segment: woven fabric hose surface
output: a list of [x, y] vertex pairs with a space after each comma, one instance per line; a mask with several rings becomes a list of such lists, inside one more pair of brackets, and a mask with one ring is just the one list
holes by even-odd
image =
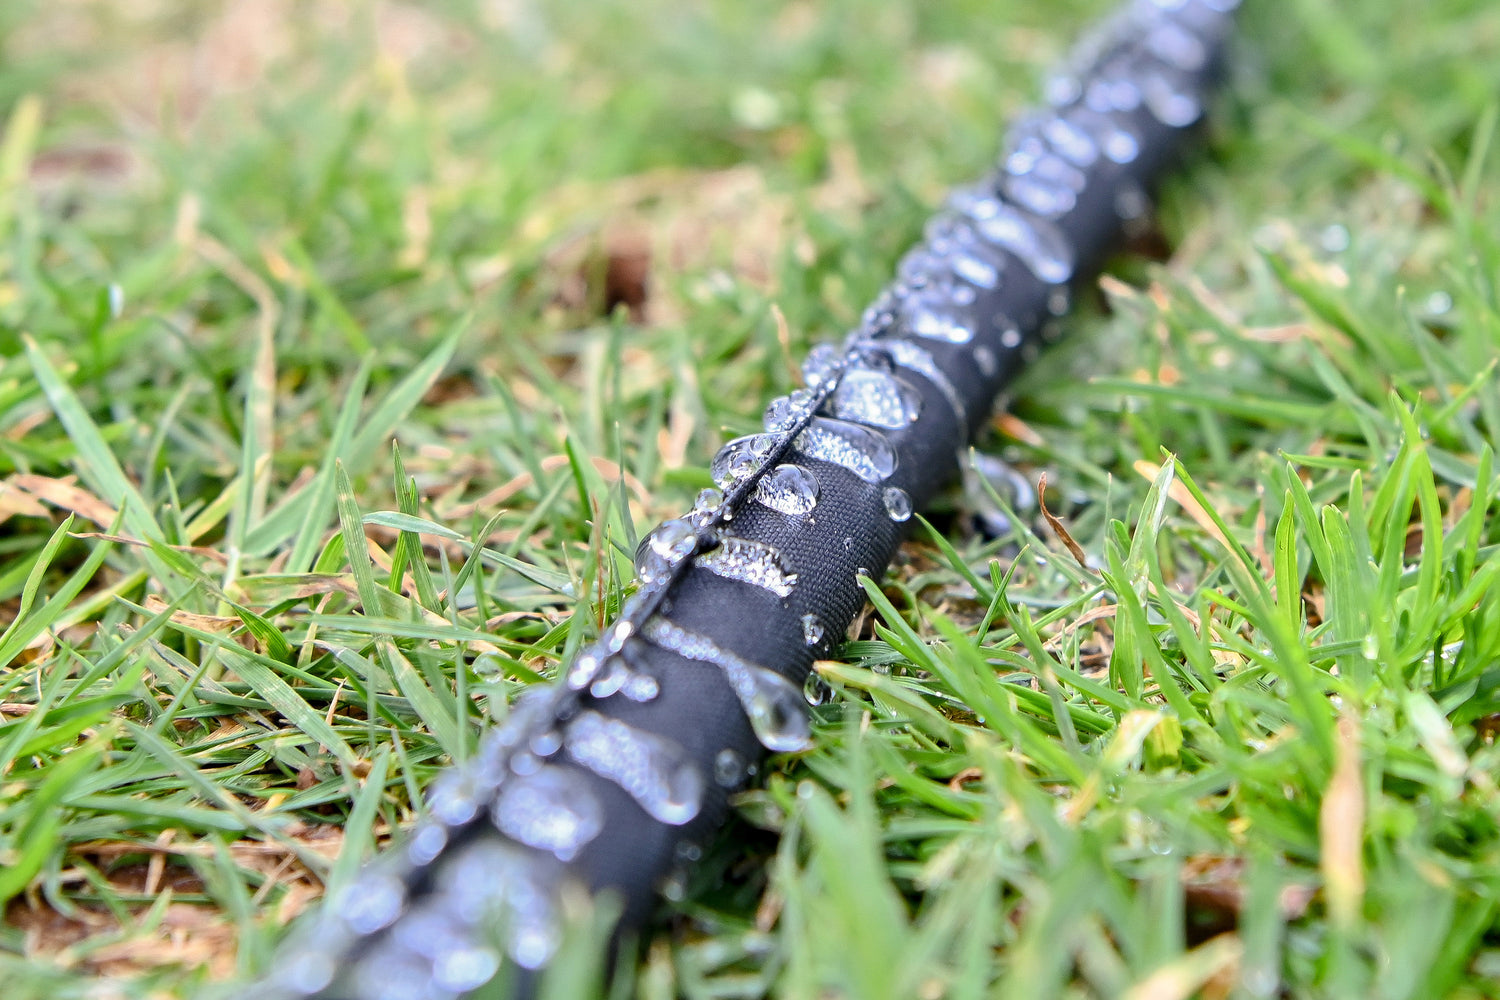
[[491, 988], [527, 995], [560, 948], [568, 898], [606, 895], [620, 907], [620, 927], [635, 928], [650, 914], [659, 885], [702, 850], [725, 820], [729, 796], [751, 783], [766, 754], [805, 749], [811, 738], [803, 687], [813, 661], [835, 649], [866, 597], [862, 579], [882, 575], [913, 518], [958, 473], [964, 448], [991, 417], [994, 402], [1069, 307], [1069, 289], [1088, 279], [1148, 203], [1148, 194], [1205, 112], [1232, 25], [1231, 0], [1135, 0], [1093, 30], [1045, 85], [1045, 103], [1011, 125], [994, 173], [954, 192], [847, 339], [815, 348], [802, 366], [804, 387], [766, 405], [762, 432], [732, 440], [712, 459], [713, 480], [690, 512], [651, 531], [636, 553], [637, 587], [617, 618], [567, 666], [559, 682], [526, 693], [508, 722], [485, 737], [476, 758], [442, 776], [429, 791], [427, 820], [332, 898], [290, 941], [269, 978], [242, 994], [248, 1000], [454, 1000]]

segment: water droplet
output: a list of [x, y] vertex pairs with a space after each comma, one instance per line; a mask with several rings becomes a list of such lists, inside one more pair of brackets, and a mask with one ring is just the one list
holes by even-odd
[[[967, 418], [964, 403], [950, 380], [938, 365], [932, 354], [921, 346], [909, 340], [898, 339], [869, 344], [870, 353], [877, 353], [889, 363], [920, 375], [940, 391], [953, 410], [958, 424], [962, 427], [967, 427]], [[988, 349], [982, 346], [975, 348], [976, 354], [988, 353]]]
[[337, 970], [333, 956], [325, 951], [304, 950], [285, 958], [274, 974], [274, 981], [296, 994], [312, 994], [324, 989], [331, 983]]
[[1082, 85], [1077, 76], [1069, 73], [1056, 73], [1048, 77], [1044, 85], [1044, 92], [1045, 100], [1054, 107], [1060, 107], [1070, 104], [1078, 99], [1082, 92]]
[[674, 519], [663, 523], [644, 539], [636, 554], [636, 566], [637, 576], [643, 584], [653, 584], [667, 579], [677, 567], [690, 558], [696, 550], [698, 543], [696, 528], [686, 520]]
[[803, 363], [801, 369], [805, 384], [810, 389], [817, 389], [836, 376], [842, 364], [842, 356], [835, 344], [821, 343], [811, 349]]
[[542, 758], [550, 757], [561, 748], [561, 736], [554, 728], [536, 735], [531, 741], [529, 745], [531, 752]]
[[630, 617], [631, 611], [630, 605], [628, 602], [620, 618], [610, 629], [607, 635], [605, 647], [611, 653], [618, 653], [633, 633], [635, 626]]
[[1067, 312], [1070, 305], [1070, 293], [1066, 287], [1059, 287], [1050, 293], [1047, 303], [1048, 312], [1054, 316], [1062, 316]]
[[653, 677], [643, 673], [633, 672], [621, 688], [620, 693], [630, 700], [639, 703], [646, 703], [655, 699], [660, 694], [660, 683]]
[[997, 195], [990, 185], [982, 183], [955, 188], [947, 198], [947, 206], [970, 220], [977, 221], [993, 218], [1001, 212], [1003, 206]]
[[790, 430], [812, 413], [813, 394], [805, 389], [798, 389], [787, 395], [772, 400], [766, 407], [763, 417], [763, 426], [767, 432], [782, 433]]
[[511, 756], [508, 762], [511, 772], [518, 776], [525, 776], [533, 774], [541, 768], [541, 760], [529, 752], [520, 752]]
[[590, 695], [596, 699], [606, 699], [619, 692], [630, 676], [630, 671], [622, 656], [615, 654], [606, 659], [605, 664], [589, 688]]
[[716, 488], [710, 487], [700, 491], [695, 499], [694, 510], [707, 513], [716, 512], [724, 501], [724, 495], [722, 491]]
[[1147, 109], [1164, 125], [1181, 128], [1193, 124], [1203, 113], [1202, 105], [1196, 96], [1183, 87], [1177, 86], [1163, 74], [1147, 75], [1142, 90]]
[[372, 1000], [405, 1000], [412, 997], [426, 997], [432, 994], [432, 976], [431, 963], [406, 951], [381, 952], [377, 950], [363, 956], [356, 965], [353, 977], [358, 996]]
[[[998, 371], [998, 361], [993, 351], [989, 348], [981, 345], [974, 350], [973, 354], [975, 362], [982, 376], [987, 379], [994, 377]], [[962, 411], [959, 411], [960, 422], [964, 424]]]
[[511, 924], [507, 929], [507, 953], [520, 967], [528, 969], [540, 969], [552, 958], [561, 942], [562, 933], [554, 919], [541, 920], [513, 918]]
[[664, 619], [656, 618], [648, 624], [646, 634], [652, 641], [686, 659], [715, 665], [722, 671], [739, 699], [760, 742], [771, 751], [786, 752], [806, 749], [810, 744], [810, 725], [798, 702], [800, 694], [793, 685], [778, 673], [748, 661], [720, 647], [709, 638], [686, 630]]
[[509, 783], [492, 807], [491, 818], [497, 828], [511, 838], [530, 847], [550, 852], [563, 862], [571, 861], [579, 851], [599, 834], [603, 825], [603, 809], [579, 775], [561, 768], [547, 767], [526, 778]]
[[820, 417], [813, 419], [796, 440], [794, 446], [801, 454], [840, 465], [870, 483], [878, 483], [889, 477], [896, 467], [896, 457], [894, 449], [884, 435], [860, 425]]
[[1453, 308], [1453, 299], [1448, 292], [1440, 290], [1432, 293], [1426, 298], [1425, 307], [1427, 314], [1436, 316], [1448, 313]]
[[905, 253], [898, 261], [896, 271], [899, 279], [908, 289], [915, 290], [926, 288], [944, 269], [944, 263], [940, 257], [926, 246], [918, 245]]
[[716, 575], [760, 587], [782, 597], [788, 597], [797, 581], [797, 574], [791, 570], [780, 550], [763, 542], [726, 535], [721, 540], [721, 544], [698, 558], [695, 565]]
[[1146, 47], [1155, 56], [1171, 66], [1189, 73], [1196, 73], [1207, 63], [1208, 53], [1203, 41], [1172, 20], [1162, 20], [1147, 34]]
[[1054, 218], [1069, 212], [1076, 206], [1077, 196], [1086, 186], [1086, 175], [1059, 156], [1046, 151], [1046, 147], [1038, 143], [1038, 151], [1034, 153], [1015, 152], [1006, 160], [1007, 177], [1004, 185], [1006, 193], [1015, 202], [1041, 216]]
[[915, 251], [926, 260], [924, 274], [930, 276], [940, 274], [945, 270], [966, 282], [967, 286], [950, 286], [940, 291], [957, 304], [972, 304], [976, 297], [973, 287], [991, 289], [997, 288], [1006, 263], [1003, 255], [996, 253], [979, 235], [962, 213], [943, 213], [934, 217], [925, 228], [926, 248]]
[[576, 762], [621, 787], [649, 814], [661, 822], [680, 826], [694, 818], [701, 807], [703, 782], [698, 770], [678, 745], [659, 736], [638, 730], [621, 721], [610, 719], [589, 709], [581, 712], [569, 723], [566, 740], [567, 751]]
[[912, 504], [909, 496], [904, 490], [894, 487], [888, 487], [883, 492], [883, 503], [888, 516], [894, 521], [899, 523], [907, 521], [912, 516]]
[[567, 673], [566, 678], [567, 686], [573, 690], [580, 690], [590, 685], [599, 672], [602, 662], [599, 657], [591, 653], [583, 653], [577, 657]]
[[448, 834], [444, 827], [433, 824], [425, 824], [417, 829], [406, 847], [408, 859], [415, 865], [424, 866], [436, 860], [448, 843]]
[[1002, 347], [1008, 350], [1014, 350], [1020, 346], [1023, 338], [1021, 332], [1017, 327], [1008, 325], [1001, 332], [1000, 340]]
[[902, 303], [900, 315], [906, 330], [916, 336], [926, 339], [959, 344], [968, 343], [973, 337], [973, 329], [963, 312], [927, 298], [913, 295], [909, 297]]
[[459, 992], [464, 992], [478, 988], [491, 980], [500, 967], [500, 956], [493, 949], [480, 945], [470, 945], [443, 949], [434, 959], [433, 977], [438, 987]]
[[791, 464], [781, 464], [758, 481], [755, 499], [762, 504], [790, 516], [800, 516], [809, 513], [816, 505], [819, 492], [819, 483], [813, 473], [799, 466]]
[[1053, 284], [1062, 284], [1071, 278], [1074, 266], [1071, 252], [1064, 237], [1054, 226], [1039, 219], [1032, 218], [1007, 205], [1002, 205], [998, 215], [978, 224], [982, 236], [1012, 252], [1042, 281]]
[[856, 579], [868, 578], [872, 575], [870, 570], [866, 567], [860, 566], [855, 569], [855, 575]]
[[915, 422], [920, 415], [921, 399], [915, 389], [890, 374], [859, 369], [846, 372], [838, 387], [828, 401], [827, 410], [835, 418], [887, 429], [901, 429]]
[[1363, 637], [1361, 645], [1361, 649], [1362, 655], [1367, 659], [1376, 661], [1379, 657], [1380, 649], [1378, 639], [1372, 632]]
[[449, 826], [460, 826], [470, 821], [479, 813], [481, 792], [467, 770], [455, 770], [444, 773], [433, 783], [429, 794], [428, 807], [431, 814], [440, 821]]
[[807, 749], [811, 744], [810, 723], [802, 707], [801, 692], [779, 674], [758, 666], [751, 669], [754, 691], [749, 708], [750, 720], [760, 742], [770, 750], [780, 752], [793, 752]]
[[824, 627], [817, 615], [809, 613], [801, 616], [801, 624], [805, 644], [810, 647], [815, 646], [821, 641], [825, 633]]
[[405, 902], [405, 888], [399, 879], [385, 873], [367, 871], [360, 874], [340, 895], [335, 905], [338, 912], [351, 930], [360, 935], [369, 935], [389, 925], [398, 917]]
[[804, 699], [808, 705], [815, 707], [822, 705], [831, 699], [833, 691], [830, 685], [816, 670], [811, 670], [804, 683], [803, 693]]
[[732, 484], [753, 474], [776, 443], [774, 436], [767, 434], [757, 434], [734, 439], [721, 448], [712, 460], [710, 470], [715, 483], [722, 488], [729, 488]]
[[1077, 167], [1087, 168], [1097, 161], [1100, 151], [1092, 137], [1085, 131], [1066, 118], [1050, 118], [1044, 126], [1044, 134], [1055, 150]]
[[717, 784], [725, 788], [735, 788], [741, 785], [745, 779], [745, 762], [738, 752], [731, 748], [725, 748], [716, 755], [714, 767], [714, 776]]

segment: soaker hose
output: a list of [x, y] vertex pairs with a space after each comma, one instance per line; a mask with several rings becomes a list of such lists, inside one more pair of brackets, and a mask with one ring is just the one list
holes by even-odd
[[963, 447], [989, 419], [997, 395], [1034, 354], [1045, 331], [1068, 306], [1069, 288], [1088, 277], [1147, 204], [1147, 191], [1175, 158], [1218, 75], [1237, 0], [1136, 0], [1096, 29], [1046, 83], [1046, 105], [1015, 123], [994, 173], [953, 193], [844, 346], [820, 345], [803, 365], [806, 386], [766, 407], [763, 433], [732, 440], [712, 460], [714, 481], [684, 518], [663, 523], [642, 543], [636, 559], [639, 587], [601, 638], [579, 654], [558, 683], [527, 692], [469, 763], [443, 774], [431, 790], [428, 819], [341, 890], [281, 953], [269, 977], [243, 995], [248, 1000], [457, 1000], [505, 975], [524, 996], [559, 947], [565, 891], [612, 892], [623, 906], [620, 927], [638, 927], [652, 911], [658, 885], [706, 842], [727, 818], [729, 795], [747, 785], [765, 754], [807, 748], [811, 731], [801, 688], [814, 660], [834, 649], [865, 600], [859, 576], [884, 573], [910, 516], [956, 475]]

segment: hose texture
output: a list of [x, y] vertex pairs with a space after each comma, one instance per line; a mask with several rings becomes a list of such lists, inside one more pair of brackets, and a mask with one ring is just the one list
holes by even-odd
[[864, 601], [859, 575], [885, 571], [909, 517], [958, 472], [960, 451], [989, 418], [996, 399], [1067, 308], [1069, 288], [1089, 276], [1131, 221], [1146, 212], [1148, 190], [1175, 157], [1218, 75], [1235, 0], [1139, 0], [1096, 29], [1046, 85], [1047, 106], [1017, 121], [993, 174], [955, 192], [844, 345], [816, 347], [804, 367], [806, 387], [767, 406], [764, 433], [732, 441], [713, 459], [715, 482], [686, 517], [660, 525], [637, 553], [638, 589], [601, 639], [581, 653], [559, 682], [525, 695], [470, 763], [444, 774], [430, 793], [428, 820], [340, 891], [282, 952], [270, 976], [244, 994], [246, 1000], [457, 1000], [504, 977], [515, 995], [527, 996], [559, 945], [566, 892], [612, 892], [623, 905], [620, 927], [638, 926], [650, 913], [660, 884], [692, 859], [727, 817], [729, 795], [749, 783], [765, 753], [808, 747], [810, 730], [801, 688], [815, 658], [833, 650]]

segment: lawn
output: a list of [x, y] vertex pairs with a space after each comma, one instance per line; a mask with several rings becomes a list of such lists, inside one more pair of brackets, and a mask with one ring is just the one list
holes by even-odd
[[[628, 594], [637, 535], [690, 506], [720, 443], [759, 428], [762, 405], [795, 385], [796, 359], [852, 326], [948, 188], [985, 171], [1007, 118], [1037, 99], [1042, 73], [1108, 4], [1092, 0], [808, 0], [780, 5], [652, 0], [7, 0], [0, 8], [0, 987], [5, 999], [198, 997], [265, 967], [281, 928], [420, 813], [422, 788], [528, 685], [549, 679]], [[1008, 469], [994, 494], [955, 488], [920, 526], [813, 690], [816, 749], [774, 760], [613, 984], [648, 1000], [727, 998], [1500, 997], [1500, 548], [1493, 449], [1500, 426], [1499, 6], [1485, 0], [1249, 0], [1230, 90], [1145, 231], [1099, 282], [1078, 290], [1064, 338], [1017, 384], [1011, 409], [976, 446], [975, 466]], [[560, 980], [553, 997], [587, 997], [603, 987]], [[1045, 472], [1051, 524], [1027, 494]]]

